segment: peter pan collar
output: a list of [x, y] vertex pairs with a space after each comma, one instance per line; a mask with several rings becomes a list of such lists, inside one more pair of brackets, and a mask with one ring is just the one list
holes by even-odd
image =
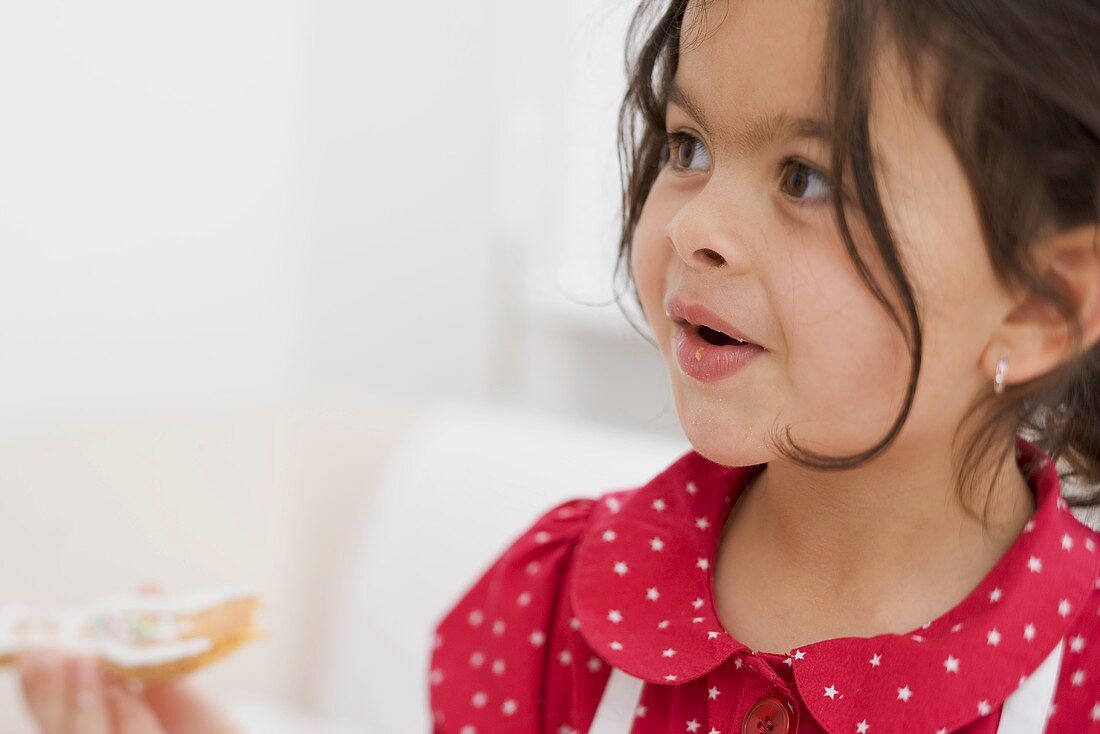
[[[801, 697], [820, 724], [835, 734], [856, 732], [870, 711], [879, 713], [873, 732], [953, 730], [997, 708], [1056, 648], [1093, 590], [1100, 568], [1100, 558], [1089, 528], [1073, 517], [1061, 495], [1056, 466], [1038, 445], [1017, 436], [1015, 457], [1036, 497], [1036, 512], [1006, 553], [964, 600], [940, 617], [909, 633], [827, 639], [787, 653]], [[711, 581], [719, 534], [739, 493], [767, 464], [739, 467], [720, 466], [691, 449], [641, 488], [607, 493], [575, 550], [571, 599], [579, 630], [591, 648], [613, 666], [653, 684], [680, 685], [706, 674], [736, 654], [755, 653], [724, 630], [716, 614]]]

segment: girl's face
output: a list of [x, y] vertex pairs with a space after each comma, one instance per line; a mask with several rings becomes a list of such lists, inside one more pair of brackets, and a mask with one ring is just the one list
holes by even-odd
[[[667, 131], [691, 136], [674, 140], [643, 208], [633, 241], [632, 264], [646, 318], [669, 366], [678, 415], [692, 446], [710, 459], [729, 466], [763, 463], [777, 456], [767, 438], [788, 426], [797, 445], [831, 455], [855, 453], [881, 441], [903, 406], [911, 359], [901, 331], [862, 281], [839, 236], [824, 172], [829, 162], [829, 143], [808, 124], [783, 124], [782, 119], [825, 120], [824, 65], [828, 4], [803, 0], [691, 0], [685, 19], [675, 83], [698, 108], [698, 118], [681, 102], [666, 108]], [[923, 320], [924, 357], [911, 414], [888, 454], [918, 456], [947, 444], [971, 397], [988, 389], [997, 356], [989, 340], [1012, 303], [994, 278], [965, 176], [945, 137], [915, 93], [898, 57], [888, 45], [879, 52], [872, 84], [871, 132], [881, 196]], [[765, 349], [740, 370], [717, 381], [699, 381], [682, 371], [676, 355], [676, 324], [665, 312], [672, 296], [705, 306]], [[900, 303], [853, 206], [847, 216], [863, 258], [893, 305]]]

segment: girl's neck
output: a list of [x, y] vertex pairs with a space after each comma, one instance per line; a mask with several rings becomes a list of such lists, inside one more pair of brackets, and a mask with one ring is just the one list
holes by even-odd
[[[771, 462], [741, 495], [720, 540], [715, 583], [729, 613], [757, 616], [738, 596], [737, 590], [779, 584], [790, 620], [809, 610], [829, 620], [825, 627], [815, 628], [811, 618], [802, 632], [791, 631], [797, 645], [846, 634], [864, 636], [887, 632], [904, 633], [942, 614], [961, 601], [978, 584], [1011, 545], [1035, 510], [1034, 497], [1010, 450], [989, 499], [988, 528], [965, 512], [948, 465], [935, 462], [929, 457], [946, 455], [946, 448], [941, 452], [926, 451], [906, 464], [894, 458], [890, 467], [880, 458], [852, 472], [813, 473], [788, 463]], [[982, 509], [986, 498], [979, 494], [970, 504]], [[976, 484], [979, 490], [989, 487], [990, 478]], [[740, 626], [747, 619], [732, 619], [729, 624]]]

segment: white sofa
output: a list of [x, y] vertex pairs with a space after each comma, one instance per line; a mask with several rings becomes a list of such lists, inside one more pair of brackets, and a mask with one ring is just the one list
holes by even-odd
[[352, 547], [337, 572], [341, 581], [328, 622], [318, 710], [331, 720], [346, 722], [372, 734], [428, 732], [427, 678], [431, 630], [437, 619], [491, 562], [543, 509], [566, 498], [585, 496], [645, 482], [688, 448], [688, 443], [538, 414], [514, 408], [454, 402], [425, 412], [397, 446], [371, 503], [360, 518]]

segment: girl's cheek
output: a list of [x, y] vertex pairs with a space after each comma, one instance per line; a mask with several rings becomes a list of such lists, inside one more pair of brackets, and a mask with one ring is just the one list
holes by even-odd
[[647, 320], [651, 327], [656, 327], [666, 318], [663, 311], [663, 303], [669, 260], [674, 254], [664, 235], [664, 227], [667, 220], [662, 222], [659, 201], [652, 193], [641, 214], [635, 230], [631, 251], [631, 264], [640, 297], [646, 313]]

